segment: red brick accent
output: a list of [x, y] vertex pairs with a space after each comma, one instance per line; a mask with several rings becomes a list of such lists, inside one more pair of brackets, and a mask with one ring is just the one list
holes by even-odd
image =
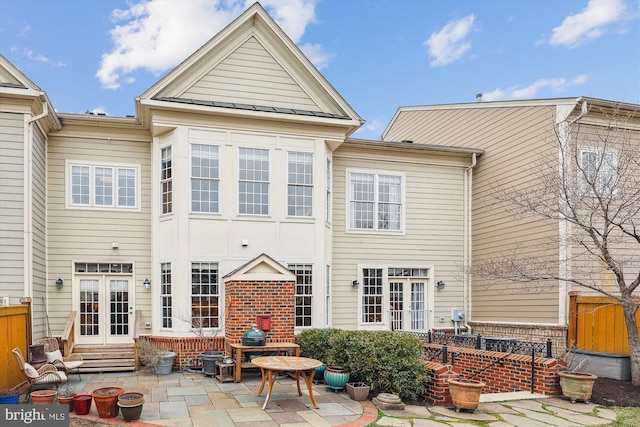
[[[455, 354], [454, 365], [445, 365], [439, 362], [431, 361], [425, 362], [429, 371], [430, 377], [424, 397], [430, 402], [436, 405], [447, 405], [451, 402], [447, 380], [452, 376], [459, 376], [481, 380], [487, 384], [482, 393], [491, 393], [521, 391], [531, 391], [531, 356], [505, 353], [448, 346], [449, 355]], [[560, 395], [558, 370], [566, 364], [562, 360], [537, 357], [534, 360], [535, 377], [534, 384], [534, 393], [549, 395]], [[426, 344], [430, 348], [441, 349], [443, 345], [433, 344]], [[505, 358], [493, 365], [492, 363]]]
[[151, 336], [146, 339], [157, 345], [164, 346], [177, 354], [174, 361], [173, 367], [178, 369], [186, 367], [192, 359], [197, 358], [201, 352], [211, 350], [224, 351], [224, 336], [206, 337], [173, 337]]
[[295, 342], [294, 328], [295, 324], [295, 281], [230, 281], [225, 283], [226, 298], [225, 309], [226, 316], [225, 321], [225, 349], [229, 353], [231, 343], [240, 343], [243, 334], [255, 323], [257, 314], [271, 314], [271, 330], [265, 333], [267, 342]]

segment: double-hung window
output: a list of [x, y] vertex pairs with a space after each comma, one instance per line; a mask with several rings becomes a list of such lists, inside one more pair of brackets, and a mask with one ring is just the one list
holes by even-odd
[[138, 207], [138, 184], [137, 179], [138, 167], [120, 165], [70, 164], [70, 205], [80, 207], [129, 209]]
[[160, 288], [161, 316], [162, 328], [172, 328], [172, 323], [173, 315], [172, 311], [173, 307], [172, 294], [172, 264], [169, 262], [161, 264], [160, 273]]
[[295, 327], [310, 327], [312, 324], [312, 314], [313, 274], [312, 266], [307, 264], [297, 264], [295, 265], [289, 265], [289, 270], [296, 275], [295, 296]]
[[361, 302], [362, 322], [366, 324], [377, 323], [381, 323], [383, 319], [384, 287], [383, 289], [384, 280], [382, 268], [364, 268], [362, 271], [362, 279]]
[[580, 182], [581, 190], [585, 193], [594, 195], [594, 192], [606, 197], [611, 195], [615, 190], [617, 182], [617, 175], [618, 165], [617, 152], [614, 150], [605, 150], [594, 148], [583, 148], [580, 152], [580, 165], [581, 171]]
[[239, 151], [239, 213], [251, 215], [269, 215], [269, 151], [264, 149], [240, 148]]
[[350, 172], [349, 177], [349, 229], [354, 230], [401, 231], [403, 224], [403, 177], [399, 175], [359, 172]]
[[293, 152], [288, 152], [288, 185], [287, 189], [288, 203], [288, 216], [311, 217], [313, 213], [313, 154], [309, 153]]
[[219, 327], [220, 316], [219, 307], [219, 298], [220, 294], [217, 263], [205, 262], [194, 262], [191, 265], [191, 322], [193, 329], [212, 328]]
[[162, 195], [162, 214], [167, 214], [172, 212], [172, 146], [168, 146], [161, 149], [161, 161], [160, 168], [161, 176], [160, 180]]
[[205, 213], [219, 213], [219, 147], [207, 145], [193, 144], [191, 146], [191, 211]]

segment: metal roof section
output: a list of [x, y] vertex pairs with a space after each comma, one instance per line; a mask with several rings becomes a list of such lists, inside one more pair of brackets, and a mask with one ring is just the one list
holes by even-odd
[[151, 99], [158, 101], [171, 102], [195, 105], [243, 110], [284, 114], [304, 116], [312, 116], [317, 117], [338, 119], [351, 120], [351, 118], [347, 116], [324, 112], [285, 108], [281, 107], [275, 107], [256, 105], [212, 101], [189, 99], [173, 97], [155, 97]]

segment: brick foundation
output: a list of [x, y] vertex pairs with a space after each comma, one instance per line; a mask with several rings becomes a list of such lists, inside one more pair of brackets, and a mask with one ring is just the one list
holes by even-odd
[[[531, 391], [531, 356], [504, 353], [448, 346], [449, 355], [455, 354], [453, 365], [445, 365], [439, 362], [431, 361], [426, 362], [430, 377], [425, 394], [427, 401], [436, 405], [446, 405], [451, 403], [447, 379], [453, 376], [459, 376], [481, 380], [487, 384], [482, 393], [491, 393], [521, 391]], [[558, 359], [548, 359], [537, 356], [534, 360], [535, 377], [534, 384], [534, 393], [549, 395], [560, 395], [558, 369], [564, 366], [564, 362]], [[425, 347], [436, 352], [441, 350], [442, 346], [437, 344], [427, 344]], [[505, 359], [488, 368], [490, 364], [504, 357]]]
[[206, 337], [172, 337], [150, 336], [145, 338], [154, 344], [161, 346], [165, 346], [170, 350], [176, 353], [173, 365], [174, 369], [180, 369], [185, 368], [189, 365], [191, 360], [197, 358], [201, 352], [211, 350], [224, 351], [224, 336]]

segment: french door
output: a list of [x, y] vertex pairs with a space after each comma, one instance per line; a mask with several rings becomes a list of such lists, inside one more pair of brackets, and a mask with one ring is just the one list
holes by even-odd
[[389, 281], [390, 325], [392, 330], [409, 331], [424, 331], [426, 328], [426, 290], [425, 281], [412, 279], [396, 279]]
[[74, 292], [77, 315], [75, 327], [76, 343], [81, 344], [111, 344], [130, 343], [132, 339], [133, 307], [133, 281], [131, 276], [125, 275], [115, 276], [111, 275], [87, 276], [77, 277]]

